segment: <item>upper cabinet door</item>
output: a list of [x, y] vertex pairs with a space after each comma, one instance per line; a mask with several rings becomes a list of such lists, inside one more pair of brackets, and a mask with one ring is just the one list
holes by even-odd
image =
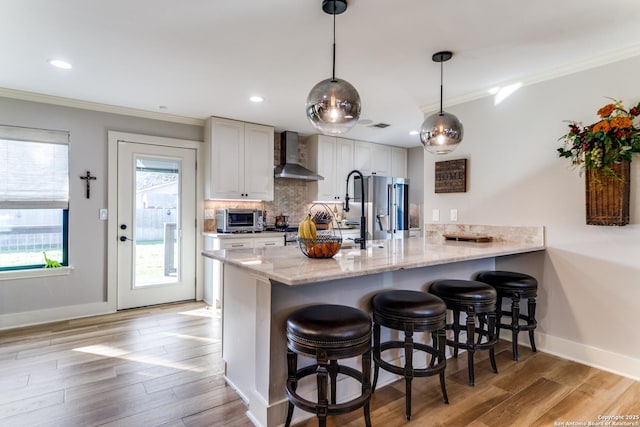
[[407, 178], [407, 149], [399, 147], [391, 147], [391, 176], [398, 177]]
[[323, 135], [313, 135], [307, 139], [307, 145], [309, 149], [309, 167], [323, 177], [325, 180], [315, 181], [309, 184], [310, 198], [315, 201], [330, 202], [340, 202], [344, 200], [346, 179], [348, 174], [353, 168], [353, 140], [339, 138]]
[[387, 176], [391, 175], [390, 166], [391, 147], [386, 145], [367, 142], [365, 141], [354, 141], [354, 163], [355, 169], [359, 170], [364, 175], [378, 175]]
[[322, 176], [324, 180], [317, 181], [316, 185], [310, 186], [315, 189], [315, 194], [311, 194], [312, 200], [319, 201], [331, 201], [335, 200], [336, 176], [336, 138], [324, 135], [318, 135], [309, 146], [312, 150], [315, 150], [314, 163], [311, 167], [315, 172]]
[[391, 176], [390, 161], [391, 163], [391, 147], [386, 145], [372, 143], [371, 146], [371, 173], [373, 174], [385, 176]]
[[273, 201], [274, 185], [273, 167], [274, 161], [274, 131], [272, 127], [246, 123], [220, 118], [210, 118], [207, 123], [205, 139], [209, 153], [207, 157], [207, 172], [208, 181], [205, 185], [205, 197], [211, 199], [262, 200]]
[[[346, 191], [346, 179], [348, 175], [354, 168], [354, 141], [337, 137], [336, 142], [336, 183], [335, 181], [336, 200], [340, 200], [343, 201]], [[354, 180], [350, 180], [349, 185], [349, 195], [354, 195], [353, 187], [354, 183]]]
[[354, 141], [354, 169], [358, 170], [364, 175], [371, 175], [372, 170], [371, 161], [371, 143], [364, 141]]
[[269, 201], [273, 200], [274, 194], [274, 130], [272, 127], [246, 123], [245, 126], [244, 139], [245, 143], [244, 148], [244, 185], [244, 194], [247, 194], [246, 198]]
[[210, 198], [240, 198], [244, 191], [245, 156], [244, 143], [245, 136], [244, 123], [226, 119], [212, 118], [210, 124], [210, 163]]

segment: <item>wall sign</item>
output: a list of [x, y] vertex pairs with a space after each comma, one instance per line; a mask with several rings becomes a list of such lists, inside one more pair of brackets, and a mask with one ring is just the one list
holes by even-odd
[[467, 159], [457, 159], [459, 160], [454, 160], [438, 162], [435, 163], [435, 193], [447, 193], [466, 192], [466, 171]]

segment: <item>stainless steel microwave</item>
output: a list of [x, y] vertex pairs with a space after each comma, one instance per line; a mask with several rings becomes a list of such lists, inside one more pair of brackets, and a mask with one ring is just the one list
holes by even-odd
[[262, 231], [263, 215], [261, 210], [253, 209], [246, 209], [232, 208], [230, 209], [220, 209], [216, 211], [216, 227], [217, 231], [222, 233], [245, 232], [249, 232]]

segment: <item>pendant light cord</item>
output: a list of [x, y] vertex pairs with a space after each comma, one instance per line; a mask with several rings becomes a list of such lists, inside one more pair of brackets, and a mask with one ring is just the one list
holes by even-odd
[[440, 61], [441, 67], [441, 76], [440, 95], [440, 114], [442, 117], [443, 113], [443, 62], [442, 60]]
[[336, 29], [335, 31], [336, 25], [336, 0], [333, 0], [333, 62], [332, 77], [332, 81], [335, 81], [335, 73], [336, 53]]

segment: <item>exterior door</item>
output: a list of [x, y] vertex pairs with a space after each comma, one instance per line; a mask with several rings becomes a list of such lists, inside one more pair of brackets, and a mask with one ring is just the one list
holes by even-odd
[[195, 299], [196, 243], [196, 150], [192, 149], [118, 141], [118, 208], [117, 212], [118, 230], [118, 263], [117, 308], [122, 309]]

